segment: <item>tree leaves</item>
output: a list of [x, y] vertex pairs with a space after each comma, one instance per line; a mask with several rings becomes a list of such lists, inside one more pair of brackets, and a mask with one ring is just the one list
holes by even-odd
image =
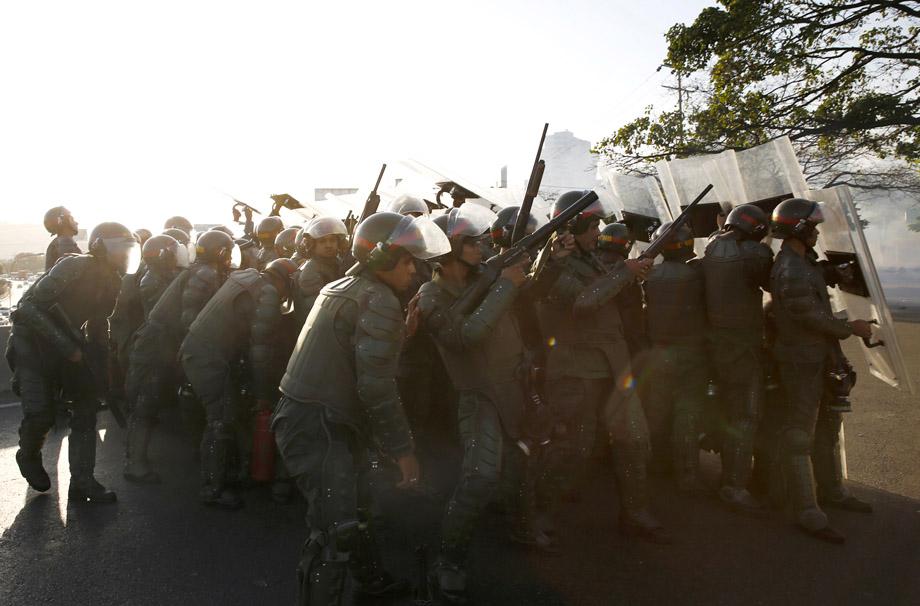
[[[651, 173], [650, 163], [663, 158], [750, 147], [786, 134], [792, 139], [806, 169], [806, 176], [819, 188], [844, 173], [853, 185], [860, 185], [859, 171], [867, 170], [866, 184], [920, 191], [920, 16], [920, 2], [902, 0], [720, 0], [720, 6], [704, 8], [692, 24], [676, 24], [667, 31], [668, 52], [666, 64], [681, 81], [683, 111], [646, 109], [645, 114], [623, 126], [594, 147], [614, 165], [627, 172]], [[881, 159], [898, 166], [876, 166]], [[881, 175], [893, 181], [879, 184]]]

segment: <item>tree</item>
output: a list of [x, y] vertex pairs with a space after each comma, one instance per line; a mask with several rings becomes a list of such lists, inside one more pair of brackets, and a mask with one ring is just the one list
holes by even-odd
[[668, 52], [665, 64], [679, 81], [677, 108], [663, 112], [650, 107], [643, 114], [598, 143], [594, 149], [620, 170], [651, 174], [651, 164], [661, 159], [747, 148], [787, 134], [793, 142], [807, 179], [818, 187], [845, 184], [861, 189], [901, 189], [920, 194], [920, 1], [884, 0], [718, 0], [721, 6], [705, 8], [691, 25], [676, 24], [667, 32]]

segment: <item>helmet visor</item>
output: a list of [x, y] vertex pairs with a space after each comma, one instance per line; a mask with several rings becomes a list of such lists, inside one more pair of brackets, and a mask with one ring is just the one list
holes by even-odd
[[472, 204], [464, 204], [463, 207], [451, 209], [448, 215], [447, 226], [447, 234], [450, 239], [461, 236], [478, 237], [487, 233], [491, 225], [497, 218], [495, 213], [484, 207]]
[[139, 266], [141, 259], [141, 251], [136, 241], [133, 237], [125, 237], [105, 238], [102, 240], [108, 262], [122, 273], [135, 273]]
[[824, 222], [823, 203], [815, 203], [814, 207], [810, 215], [805, 219], [809, 222], [816, 225]]
[[417, 259], [425, 260], [448, 254], [451, 250], [450, 241], [443, 231], [428, 217], [418, 217], [404, 216], [387, 240], [387, 245], [404, 249]]
[[241, 266], [242, 262], [242, 253], [240, 247], [235, 244], [231, 246], [230, 257], [230, 267], [233, 269], [237, 269]]

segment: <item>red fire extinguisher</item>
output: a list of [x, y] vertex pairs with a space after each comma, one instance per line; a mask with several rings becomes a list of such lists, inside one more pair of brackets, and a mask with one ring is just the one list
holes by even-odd
[[276, 448], [275, 438], [270, 426], [272, 414], [270, 410], [257, 410], [254, 416], [253, 423], [253, 431], [252, 452], [250, 468], [251, 479], [257, 482], [268, 482], [274, 480], [274, 468]]

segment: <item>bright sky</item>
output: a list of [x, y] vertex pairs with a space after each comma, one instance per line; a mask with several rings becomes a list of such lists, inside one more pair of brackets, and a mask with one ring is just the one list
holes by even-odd
[[45, 209], [60, 202], [71, 208], [86, 228], [105, 218], [156, 229], [167, 215], [182, 213], [195, 222], [229, 221], [222, 190], [241, 198], [288, 192], [309, 198], [313, 187], [369, 186], [381, 162], [413, 157], [446, 166], [485, 183], [494, 182], [501, 164], [511, 164], [511, 181], [522, 181], [544, 121], [552, 131], [569, 129], [581, 138], [597, 140], [663, 97], [664, 73], [654, 74], [665, 53], [663, 34], [674, 22], [690, 21], [708, 1], [662, 0], [652, 5], [631, 0], [496, 1], [218, 2], [161, 0], [156, 2], [9, 2], [0, 11], [0, 221], [37, 223]]

